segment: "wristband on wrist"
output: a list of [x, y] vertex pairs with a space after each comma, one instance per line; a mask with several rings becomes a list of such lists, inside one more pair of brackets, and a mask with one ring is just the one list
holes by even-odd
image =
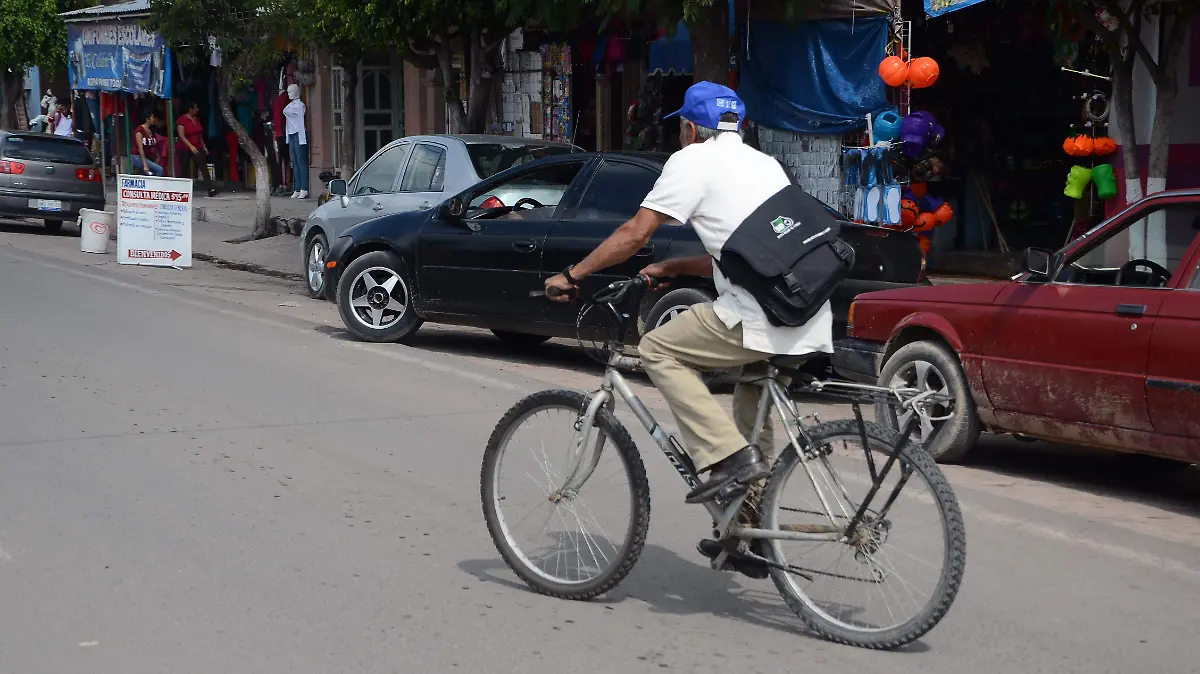
[[575, 266], [571, 265], [562, 270], [562, 275], [573, 285], [578, 285], [578, 281], [570, 274], [570, 270]]

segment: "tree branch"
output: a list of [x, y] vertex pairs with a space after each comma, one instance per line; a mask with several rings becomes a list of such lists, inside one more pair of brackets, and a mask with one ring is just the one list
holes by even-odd
[[[1190, 22], [1191, 12], [1183, 12], [1181, 8], [1177, 7], [1174, 17], [1174, 21], [1166, 38], [1160, 50], [1162, 60], [1161, 65], [1164, 75], [1169, 76], [1173, 75], [1172, 69], [1176, 67], [1176, 59], [1183, 50], [1183, 44]], [[1160, 20], [1165, 19], [1166, 13], [1160, 15]]]
[[1164, 74], [1158, 62], [1150, 53], [1140, 36], [1141, 20], [1144, 0], [1132, 0], [1128, 14], [1122, 9], [1118, 0], [1104, 0], [1104, 5], [1109, 14], [1117, 18], [1123, 29], [1131, 51], [1141, 57], [1147, 70], [1156, 86], [1161, 84]]

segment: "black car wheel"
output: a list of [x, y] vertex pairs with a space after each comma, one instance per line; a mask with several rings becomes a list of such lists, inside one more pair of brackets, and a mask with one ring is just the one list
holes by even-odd
[[342, 274], [337, 293], [337, 304], [344, 324], [356, 337], [369, 342], [398, 342], [406, 340], [415, 334], [422, 323], [412, 303], [411, 276], [403, 259], [391, 251], [376, 251], [364, 255], [352, 261]]
[[63, 220], [55, 220], [45, 219], [44, 224], [46, 229], [49, 233], [54, 234], [59, 233], [63, 226]]
[[325, 289], [325, 267], [328, 251], [328, 244], [326, 236], [322, 233], [318, 232], [311, 238], [306, 247], [305, 256], [305, 275], [310, 298], [323, 298]]
[[545, 342], [551, 338], [547, 336], [498, 330], [492, 330], [493, 334], [501, 341], [511, 346], [520, 348], [536, 346]]

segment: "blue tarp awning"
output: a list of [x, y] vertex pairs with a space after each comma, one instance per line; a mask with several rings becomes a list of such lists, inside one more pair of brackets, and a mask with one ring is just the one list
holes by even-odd
[[674, 36], [665, 36], [651, 43], [649, 47], [649, 74], [686, 75], [693, 75], [694, 63], [689, 32], [683, 20], [678, 23]]
[[877, 71], [888, 41], [890, 16], [866, 18], [806, 21], [802, 22], [751, 21], [742, 57], [738, 93], [746, 104], [749, 118], [757, 123], [774, 128], [809, 134], [841, 134], [866, 127], [866, 116], [895, 108], [888, 102], [886, 88]]

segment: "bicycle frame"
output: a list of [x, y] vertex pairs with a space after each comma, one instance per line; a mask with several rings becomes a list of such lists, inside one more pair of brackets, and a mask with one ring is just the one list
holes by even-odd
[[[859, 401], [851, 402], [859, 427], [872, 482], [865, 499], [851, 513], [845, 506], [854, 502], [828, 461], [827, 453], [814, 447], [797, 407], [778, 380], [780, 369], [769, 363], [765, 375], [742, 376], [738, 384], [756, 384], [762, 389], [750, 443], [758, 444], [773, 407], [777, 413], [793, 451], [799, 452], [800, 461], [821, 503], [829, 525], [798, 525], [788, 529], [769, 530], [738, 525], [736, 519], [749, 495], [749, 491], [733, 499], [723, 507], [714, 500], [703, 503], [713, 520], [713, 534], [716, 539], [757, 539], [848, 542], [866, 517], [871, 503], [898, 459], [901, 448], [908, 442], [916, 420], [903, 429], [897, 442], [891, 447], [882, 469], [877, 469], [866, 439], [865, 425]], [[609, 356], [601, 387], [590, 398], [575, 423], [574, 459], [557, 494], [576, 492], [590, 477], [598, 465], [603, 449], [603, 438], [596, 438], [595, 416], [603, 406], [613, 411], [617, 397], [624, 401], [689, 487], [695, 489], [700, 483], [694, 464], [676, 438], [665, 431], [635, 393], [619, 370], [637, 365], [640, 361], [620, 354], [620, 348], [632, 317], [619, 309], [612, 302], [596, 302], [613, 316], [617, 324], [616, 339], [607, 345]], [[931, 394], [841, 382], [813, 382], [816, 391], [828, 388], [895, 396], [921, 415], [927, 415], [921, 403]], [[882, 519], [895, 501], [913, 471], [907, 464], [902, 467], [903, 475], [873, 519]], [[839, 513], [835, 513], [810, 464], [818, 461], [824, 465], [826, 488], [841, 491], [836, 503]], [[728, 554], [728, 548], [713, 561], [714, 568], [719, 568]], [[838, 525], [839, 519], [848, 523], [843, 527]], [[905, 394], [917, 394], [904, 401]]]

